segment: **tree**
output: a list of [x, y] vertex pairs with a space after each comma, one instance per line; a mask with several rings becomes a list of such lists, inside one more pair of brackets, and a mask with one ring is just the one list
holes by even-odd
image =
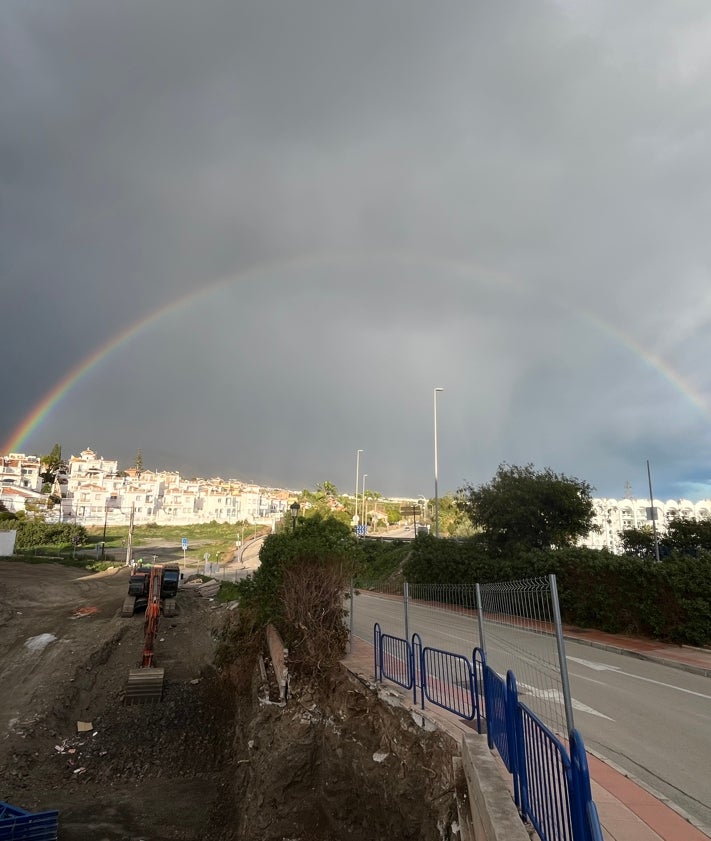
[[345, 575], [351, 574], [357, 551], [357, 543], [348, 525], [335, 518], [315, 515], [300, 521], [296, 528], [270, 534], [264, 541], [259, 553], [260, 565], [241, 593], [244, 605], [257, 606], [261, 617], [265, 620], [275, 621], [279, 619], [282, 605], [278, 597], [286, 571], [292, 569], [298, 571], [306, 565], [329, 566], [333, 564]]
[[475, 487], [468, 483], [457, 490], [456, 504], [482, 532], [489, 550], [500, 554], [536, 548], [541, 549], [575, 545], [578, 540], [590, 532], [593, 522], [592, 487], [585, 481], [555, 473], [549, 468], [539, 472], [531, 464], [521, 467], [502, 463], [491, 482]]
[[143, 463], [142, 450], [139, 448], [137, 451], [135, 460], [134, 465], [135, 470], [139, 472], [139, 473], [143, 471]]
[[669, 522], [666, 533], [663, 538], [664, 545], [683, 554], [696, 556], [701, 549], [706, 550], [711, 549], [711, 520], [707, 519], [697, 521], [680, 518], [675, 518]]
[[56, 443], [49, 454], [41, 456], [41, 462], [43, 470], [40, 475], [45, 485], [50, 485], [50, 489], [54, 482], [58, 471], [65, 466], [62, 456], [62, 450], [61, 445]]
[[327, 480], [317, 485], [317, 491], [322, 492], [325, 496], [332, 497], [336, 497], [338, 494], [336, 486], [331, 482]]
[[620, 540], [624, 554], [640, 558], [655, 558], [654, 535], [652, 527], [647, 525], [637, 528], [631, 528], [625, 529], [620, 532]]
[[[438, 511], [440, 534], [446, 534], [452, 537], [471, 537], [476, 530], [466, 513], [458, 507], [457, 500], [452, 493], [439, 497], [438, 502]], [[434, 499], [427, 504], [432, 517], [434, 509]]]

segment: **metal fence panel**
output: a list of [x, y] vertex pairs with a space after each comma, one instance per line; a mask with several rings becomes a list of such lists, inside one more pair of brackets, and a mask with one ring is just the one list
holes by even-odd
[[527, 705], [557, 733], [568, 735], [573, 720], [568, 718], [569, 705], [566, 700], [567, 687], [564, 683], [561, 667], [561, 658], [556, 635], [556, 612], [551, 587], [551, 577], [544, 577], [517, 581], [499, 582], [479, 585], [485, 633], [485, 652], [488, 665], [502, 675], [511, 669], [517, 676], [519, 696], [525, 697]]
[[[368, 640], [374, 620], [387, 625], [390, 632], [409, 640], [412, 630], [416, 630], [436, 647], [469, 657], [475, 645], [485, 651], [487, 663], [503, 676], [510, 668], [516, 673], [520, 696], [556, 733], [568, 735], [572, 727], [572, 710], [569, 714], [556, 630], [556, 614], [551, 591], [551, 577], [479, 585], [457, 584], [411, 584], [397, 585], [390, 582], [359, 582], [354, 599], [349, 601], [353, 633]], [[447, 629], [447, 643], [443, 646], [442, 627]], [[477, 610], [479, 598], [482, 610]]]
[[476, 714], [476, 701], [473, 666], [466, 657], [431, 647], [424, 647], [421, 652], [422, 694], [432, 703], [469, 720], [473, 719]]
[[517, 682], [514, 672], [509, 669], [505, 681], [487, 663], [485, 653], [477, 648], [472, 651], [472, 661], [461, 655], [432, 647], [423, 647], [419, 634], [414, 632], [411, 645], [407, 640], [382, 633], [377, 622], [374, 626], [375, 677], [390, 679], [407, 689], [421, 687], [423, 709], [425, 699], [469, 720], [482, 714], [478, 688], [482, 684], [489, 746], [496, 749], [512, 776], [514, 800], [524, 819], [529, 819], [543, 841], [603, 841], [596, 807], [591, 797], [589, 774], [584, 746], [579, 733], [574, 730], [570, 737], [570, 756], [563, 743], [530, 707], [519, 700]]
[[412, 650], [409, 641], [387, 634], [380, 634], [379, 651], [380, 671], [382, 676], [407, 689], [412, 689], [414, 681], [414, 668]]
[[492, 669], [488, 665], [484, 667], [484, 687], [486, 702], [487, 737], [490, 749], [495, 747], [510, 773], [513, 769], [513, 756], [510, 749], [507, 719], [508, 696], [506, 682]]
[[58, 811], [49, 811], [34, 813], [10, 805], [4, 802], [0, 802], [0, 841], [55, 841], [58, 837]]
[[522, 806], [525, 817], [531, 820], [542, 841], [570, 841], [574, 838], [571, 811], [571, 771], [570, 760], [563, 744], [525, 704], [519, 703], [517, 711], [521, 744], [522, 762], [521, 768]]

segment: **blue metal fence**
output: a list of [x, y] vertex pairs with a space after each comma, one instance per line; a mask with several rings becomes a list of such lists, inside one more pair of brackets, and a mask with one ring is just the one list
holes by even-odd
[[412, 648], [407, 640], [382, 633], [380, 626], [376, 623], [374, 630], [374, 646], [376, 650], [376, 674], [381, 681], [384, 677], [407, 689], [413, 688], [414, 680], [414, 672]]
[[596, 805], [592, 799], [587, 756], [582, 738], [576, 728], [570, 735], [570, 752], [572, 776], [572, 789], [574, 806], [580, 828], [580, 836], [586, 841], [604, 841]]
[[572, 841], [583, 836], [575, 834], [571, 811], [571, 764], [565, 746], [529, 708], [518, 700], [515, 676], [509, 671], [507, 683], [512, 702], [518, 754], [518, 775], [520, 783], [522, 816], [531, 821], [542, 841]]
[[495, 747], [510, 773], [514, 767], [514, 757], [510, 748], [510, 744], [507, 709], [508, 705], [508, 696], [506, 683], [493, 669], [484, 665], [484, 682], [485, 712], [487, 727], [487, 737], [490, 750]]
[[32, 813], [18, 807], [0, 801], [0, 841], [56, 841], [58, 834], [58, 811], [48, 811], [36, 813]]
[[417, 703], [417, 688], [421, 690], [421, 704], [424, 709], [425, 699], [468, 720], [476, 717], [478, 732], [482, 732], [481, 717], [485, 716], [489, 747], [497, 750], [512, 777], [515, 802], [523, 818], [529, 820], [543, 841], [603, 841], [597, 810], [591, 794], [589, 773], [583, 740], [576, 729], [570, 733], [570, 749], [519, 699], [515, 675], [510, 669], [505, 680], [487, 665], [483, 651], [474, 648], [471, 661], [461, 655], [423, 646], [419, 634], [413, 634], [412, 641], [383, 634], [378, 623], [374, 627], [375, 679], [386, 677], [407, 689], [413, 689], [413, 699]]
[[465, 656], [430, 647], [423, 647], [420, 654], [420, 664], [422, 699], [423, 707], [425, 698], [434, 704], [450, 711], [467, 720], [473, 720], [477, 711], [477, 698], [473, 666]]

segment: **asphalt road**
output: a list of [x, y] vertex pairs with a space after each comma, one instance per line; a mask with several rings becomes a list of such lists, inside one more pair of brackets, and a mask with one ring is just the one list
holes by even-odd
[[[711, 678], [566, 640], [565, 647], [576, 728], [581, 732], [587, 748], [608, 759], [668, 799], [706, 826], [711, 826]], [[538, 713], [555, 706], [565, 729], [565, 718], [557, 691], [559, 675], [554, 637], [488, 622], [485, 630], [488, 661], [501, 675], [511, 667], [518, 679], [523, 700]], [[408, 633], [419, 632], [424, 645], [472, 657], [472, 647], [479, 644], [478, 626], [473, 616], [410, 604]], [[384, 633], [402, 637], [405, 633], [402, 600], [361, 592], [356, 596], [353, 620], [354, 633], [372, 643], [374, 622], [379, 622]]]

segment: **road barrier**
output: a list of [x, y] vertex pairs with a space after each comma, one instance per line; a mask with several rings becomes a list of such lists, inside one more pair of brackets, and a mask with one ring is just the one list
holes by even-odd
[[[516, 678], [512, 670], [503, 678], [487, 665], [485, 653], [480, 649], [474, 649], [471, 661], [462, 655], [424, 646], [417, 632], [409, 640], [382, 633], [380, 624], [374, 623], [374, 671], [377, 680], [389, 679], [412, 692], [415, 704], [419, 688], [422, 709], [426, 700], [468, 720], [476, 717], [478, 733], [482, 732], [482, 717], [485, 721], [489, 746], [497, 750], [512, 777], [514, 801], [523, 819], [531, 822], [542, 841], [602, 841], [602, 834], [595, 804], [591, 797], [590, 780], [583, 740], [576, 729], [571, 731], [569, 752], [559, 737], [525, 704], [519, 700]], [[483, 685], [483, 697], [478, 690]]]
[[16, 806], [0, 801], [0, 841], [55, 841], [58, 837], [58, 811], [55, 810], [33, 813]]

